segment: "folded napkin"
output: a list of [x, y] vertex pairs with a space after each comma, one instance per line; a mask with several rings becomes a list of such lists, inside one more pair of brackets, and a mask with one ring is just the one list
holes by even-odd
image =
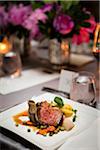
[[94, 57], [86, 55], [78, 54], [71, 54], [70, 57], [70, 64], [75, 66], [79, 67], [86, 64], [91, 62], [94, 61]]
[[13, 78], [8, 77], [4, 77], [0, 78], [0, 94], [4, 94], [3, 95], [13, 92], [18, 91], [23, 89], [28, 88], [32, 86], [33, 86], [49, 81], [54, 79], [60, 76], [59, 75], [58, 73], [49, 74], [44, 72], [40, 69], [28, 69], [30, 70], [26, 70], [22, 71], [22, 75], [20, 77], [12, 79]]
[[90, 127], [82, 132], [78, 135], [71, 138], [64, 143], [59, 149], [60, 150], [67, 150], [65, 149], [70, 150], [100, 150], [100, 118], [98, 118], [92, 123], [94, 124], [90, 124]]
[[[94, 57], [92, 56], [82, 54], [78, 54], [72, 53], [70, 55], [70, 65], [77, 66], [75, 67], [80, 67], [94, 61]], [[46, 49], [38, 49], [35, 51], [38, 57], [44, 59], [49, 59], [48, 50]]]

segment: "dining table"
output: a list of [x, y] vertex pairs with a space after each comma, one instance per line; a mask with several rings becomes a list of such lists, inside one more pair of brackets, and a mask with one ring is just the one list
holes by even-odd
[[[35, 97], [41, 94], [45, 93], [45, 91], [42, 91], [43, 86], [44, 87], [48, 87], [56, 89], [58, 89], [59, 82], [59, 78], [56, 78], [56, 79], [33, 86], [19, 91], [14, 92], [4, 95], [0, 94], [0, 111], [1, 113], [6, 110], [12, 107], [22, 103], [26, 101], [31, 99], [31, 97]], [[40, 148], [24, 139], [12, 132], [10, 132], [7, 130], [3, 128], [1, 128], [0, 131], [0, 144], [1, 150], [40, 150]], [[88, 71], [93, 73], [96, 74], [97, 70], [97, 64], [95, 59], [94, 61], [83, 66], [75, 69], [75, 67], [73, 70], [78, 72], [81, 71]], [[100, 102], [99, 97], [99, 90], [97, 90], [96, 99], [99, 105]], [[100, 108], [96, 108], [94, 109], [98, 109]]]

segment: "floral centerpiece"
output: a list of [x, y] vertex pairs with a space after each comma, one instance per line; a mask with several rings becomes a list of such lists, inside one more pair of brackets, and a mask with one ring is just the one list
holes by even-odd
[[44, 10], [44, 11], [41, 9], [36, 7], [37, 3], [35, 4], [35, 8], [33, 10], [32, 4], [30, 3], [26, 5], [23, 5], [26, 3], [22, 3], [18, 2], [15, 3], [11, 2], [13, 3], [9, 3], [6, 5], [0, 5], [0, 34], [1, 34], [5, 35], [9, 37], [13, 36], [12, 38], [14, 41], [14, 36], [19, 38], [20, 40], [23, 36], [24, 38], [24, 45], [25, 43], [24, 49], [26, 50], [24, 50], [26, 54], [24, 55], [28, 55], [29, 51], [29, 44], [31, 39], [36, 39], [36, 41], [41, 34], [38, 27], [38, 23], [39, 21], [44, 22], [47, 18], [46, 14], [44, 13], [48, 11], [49, 10]]
[[[60, 1], [56, 0], [54, 1], [43, 3], [38, 7], [40, 8], [35, 9], [35, 13], [38, 9], [38, 11], [42, 11], [44, 15], [46, 15], [41, 21], [40, 18], [36, 24], [34, 25], [36, 25], [38, 36], [40, 32], [41, 33], [46, 37], [49, 39], [52, 39], [50, 43], [49, 44], [49, 50], [50, 62], [53, 64], [64, 64], [69, 63], [69, 53], [68, 45], [67, 41], [69, 42], [75, 47], [76, 45], [80, 45], [83, 43], [89, 43], [90, 41], [90, 36], [91, 38], [95, 29], [96, 25], [95, 17], [85, 8], [82, 8], [82, 7], [79, 2], [80, 1]], [[33, 6], [35, 6], [35, 2], [34, 1]], [[66, 39], [68, 40], [64, 42], [65, 39], [66, 40]]]
[[30, 2], [26, 5], [23, 1], [23, 4], [19, 2], [13, 3], [7, 3], [10, 4], [6, 7], [1, 5], [0, 8], [0, 25], [1, 33], [5, 31], [5, 32], [9, 34], [14, 34], [15, 32], [18, 37], [19, 37], [23, 36], [28, 38], [29, 39], [37, 39], [41, 37], [41, 35], [42, 35], [50, 39], [56, 39], [61, 42], [63, 38], [64, 39], [71, 38], [72, 43], [76, 44], [87, 43], [90, 41], [90, 38], [93, 33], [95, 29], [96, 23], [94, 16], [89, 11], [84, 8], [82, 8], [79, 2], [79, 0], [75, 1], [61, 1], [55, 0], [51, 1], [41, 0], [33, 0], [35, 1]]
[[[90, 33], [93, 33], [96, 25], [95, 19], [93, 15], [88, 11], [84, 8], [82, 8], [78, 0], [76, 1], [60, 1], [56, 0], [52, 1], [44, 1], [46, 0], [37, 1], [37, 0], [30, 3], [27, 5], [25, 5], [21, 3], [15, 4], [17, 3], [12, 3], [10, 4], [6, 7], [1, 5], [0, 8], [0, 28], [3, 29], [6, 27], [9, 27], [9, 32], [18, 32], [19, 30], [19, 35], [24, 34], [23, 30], [29, 32], [30, 36], [30, 38], [34, 38], [41, 33], [50, 38], [56, 38], [60, 39], [68, 37], [72, 37], [72, 41], [77, 43], [78, 44], [82, 42], [87, 42], [89, 41]], [[85, 34], [85, 39], [84, 37]]]
[[[69, 4], [68, 3], [67, 1], [59, 1], [61, 2], [56, 1], [56, 3], [47, 4], [44, 6], [46, 10], [47, 9], [49, 8], [50, 10], [46, 13], [44, 14], [47, 14], [47, 18], [45, 22], [41, 22], [40, 20], [38, 26], [40, 30], [43, 34], [49, 38], [56, 38], [60, 41], [64, 38], [72, 38], [72, 42], [78, 44], [80, 44], [84, 42], [88, 43], [90, 39], [91, 33], [92, 35], [95, 29], [96, 23], [94, 16], [90, 13], [92, 12], [87, 11], [85, 8], [81, 8], [81, 7], [78, 2], [73, 1], [69, 7], [65, 7]], [[70, 2], [69, 3], [70, 5]]]

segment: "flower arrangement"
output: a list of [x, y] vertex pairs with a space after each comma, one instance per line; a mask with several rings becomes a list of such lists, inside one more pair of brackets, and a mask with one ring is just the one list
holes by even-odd
[[1, 22], [0, 26], [1, 30], [1, 34], [3, 31], [4, 35], [5, 33], [8, 34], [15, 34], [15, 32], [17, 36], [20, 37], [24, 34], [26, 36], [27, 36], [29, 32], [24, 28], [23, 23], [28, 17], [30, 14], [32, 10], [31, 5], [25, 6], [22, 4], [17, 5], [13, 4], [9, 4], [11, 5], [7, 6], [7, 8], [4, 6], [0, 6], [0, 18]]
[[18, 36], [22, 35], [29, 36], [29, 38], [37, 38], [42, 34], [47, 37], [51, 39], [54, 38], [58, 39], [60, 41], [64, 38], [72, 38], [72, 42], [77, 44], [81, 44], [83, 42], [89, 42], [90, 38], [90, 35], [93, 34], [94, 30], [95, 30], [96, 22], [94, 17], [91, 13], [84, 8], [81, 8], [81, 6], [78, 0], [76, 1], [60, 1], [56, 0], [52, 1], [40, 0], [41, 1], [36, 0], [36, 1], [31, 2], [27, 5], [22, 4], [18, 3], [19, 4], [14, 3], [10, 4], [7, 8], [4, 6], [0, 6], [0, 27], [2, 32], [6, 29], [11, 33], [12, 33], [16, 32]]
[[[52, 39], [53, 38], [55, 38], [59, 40], [60, 41], [63, 39], [68, 38], [72, 38], [72, 42], [76, 44], [87, 43], [90, 41], [90, 37], [93, 33], [95, 29], [96, 25], [95, 17], [91, 14], [92, 13], [88, 11], [84, 8], [81, 8], [81, 6], [78, 1], [71, 1], [71, 4], [70, 1], [57, 1], [54, 3], [50, 3], [45, 5], [45, 7], [51, 7], [50, 11], [47, 12], [47, 18], [45, 22], [41, 22], [40, 20], [38, 25], [40, 30], [40, 31], [48, 37]], [[67, 6], [70, 4], [70, 5], [68, 8]]]

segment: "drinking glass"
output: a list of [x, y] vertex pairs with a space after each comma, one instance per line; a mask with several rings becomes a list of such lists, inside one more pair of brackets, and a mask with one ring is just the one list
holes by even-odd
[[6, 75], [12, 76], [10, 77], [12, 78], [19, 77], [21, 74], [22, 67], [21, 63], [21, 59], [19, 53], [12, 51], [11, 51], [7, 53], [3, 56], [3, 61], [2, 68], [5, 74]]
[[80, 71], [78, 75], [73, 77], [72, 82], [70, 94], [70, 98], [75, 101], [89, 105], [94, 106], [96, 103], [95, 97], [96, 95], [95, 80], [95, 77], [92, 73], [84, 71]]
[[99, 79], [100, 73], [100, 23], [97, 23], [97, 24], [94, 34], [94, 38], [93, 49], [92, 50], [93, 54], [95, 57], [97, 61], [97, 68], [96, 73], [96, 77], [97, 81], [96, 79], [97, 83], [96, 81], [96, 87], [98, 91], [100, 87], [99, 88], [100, 83]]

